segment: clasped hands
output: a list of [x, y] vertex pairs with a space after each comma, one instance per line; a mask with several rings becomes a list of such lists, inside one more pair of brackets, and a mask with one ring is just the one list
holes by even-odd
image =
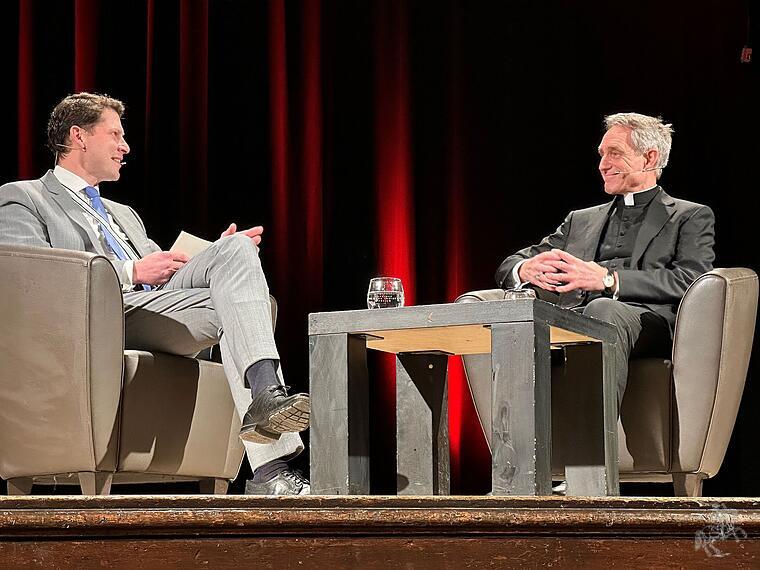
[[553, 249], [530, 258], [521, 265], [518, 272], [521, 283], [530, 283], [545, 290], [560, 293], [577, 290], [592, 291], [604, 291], [603, 277], [607, 274], [607, 269], [592, 261], [584, 261], [560, 249]]
[[[153, 286], [159, 286], [169, 281], [173, 275], [189, 261], [189, 257], [185, 254], [180, 252], [160, 251], [148, 255], [139, 260], [135, 261], [133, 269], [133, 284], [147, 284]], [[255, 227], [238, 232], [249, 237], [257, 246], [261, 241], [261, 237], [264, 230], [262, 226]], [[219, 237], [223, 238], [237, 233], [237, 224], [231, 223], [228, 228]]]

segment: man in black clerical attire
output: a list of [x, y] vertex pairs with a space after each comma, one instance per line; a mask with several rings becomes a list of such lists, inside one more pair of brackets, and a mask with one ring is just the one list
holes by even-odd
[[[498, 286], [506, 288], [529, 284], [538, 289], [540, 297], [615, 325], [618, 337], [616, 347], [623, 363], [632, 355], [669, 357], [677, 307], [688, 287], [696, 278], [713, 267], [714, 215], [710, 207], [670, 197], [657, 182], [669, 158], [673, 129], [659, 118], [633, 113], [619, 113], [605, 118], [606, 131], [599, 146], [599, 167], [606, 193], [615, 197], [610, 202], [570, 213], [556, 231], [537, 244], [521, 250], [505, 259], [495, 273]], [[627, 383], [627, 369], [615, 370], [619, 402]]]

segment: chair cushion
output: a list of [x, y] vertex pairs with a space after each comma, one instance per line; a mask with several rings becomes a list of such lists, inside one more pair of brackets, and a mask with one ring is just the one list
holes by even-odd
[[235, 478], [242, 460], [244, 449], [238, 437], [240, 422], [222, 366], [216, 363], [160, 353], [130, 350], [124, 352], [125, 367], [118, 471], [199, 477]]

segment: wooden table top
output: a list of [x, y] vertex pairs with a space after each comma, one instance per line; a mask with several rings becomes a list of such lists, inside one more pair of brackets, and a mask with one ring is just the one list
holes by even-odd
[[386, 309], [367, 309], [314, 313], [309, 315], [309, 335], [345, 333], [367, 336], [367, 348], [391, 353], [437, 351], [459, 355], [491, 353], [491, 325], [502, 323], [527, 322], [542, 322], [550, 325], [550, 340], [553, 346], [611, 340], [614, 330], [611, 325], [540, 300], [527, 300], [489, 301], [474, 303], [454, 303], [435, 305], [424, 305]]

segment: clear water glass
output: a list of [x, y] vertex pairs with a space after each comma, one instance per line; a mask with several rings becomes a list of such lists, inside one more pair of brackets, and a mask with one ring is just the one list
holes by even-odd
[[369, 309], [404, 307], [404, 292], [402, 283], [399, 278], [391, 277], [375, 277], [370, 280], [367, 296], [367, 305]]
[[534, 290], [529, 288], [514, 288], [505, 290], [504, 300], [513, 300], [534, 299], [536, 298], [536, 294]]

